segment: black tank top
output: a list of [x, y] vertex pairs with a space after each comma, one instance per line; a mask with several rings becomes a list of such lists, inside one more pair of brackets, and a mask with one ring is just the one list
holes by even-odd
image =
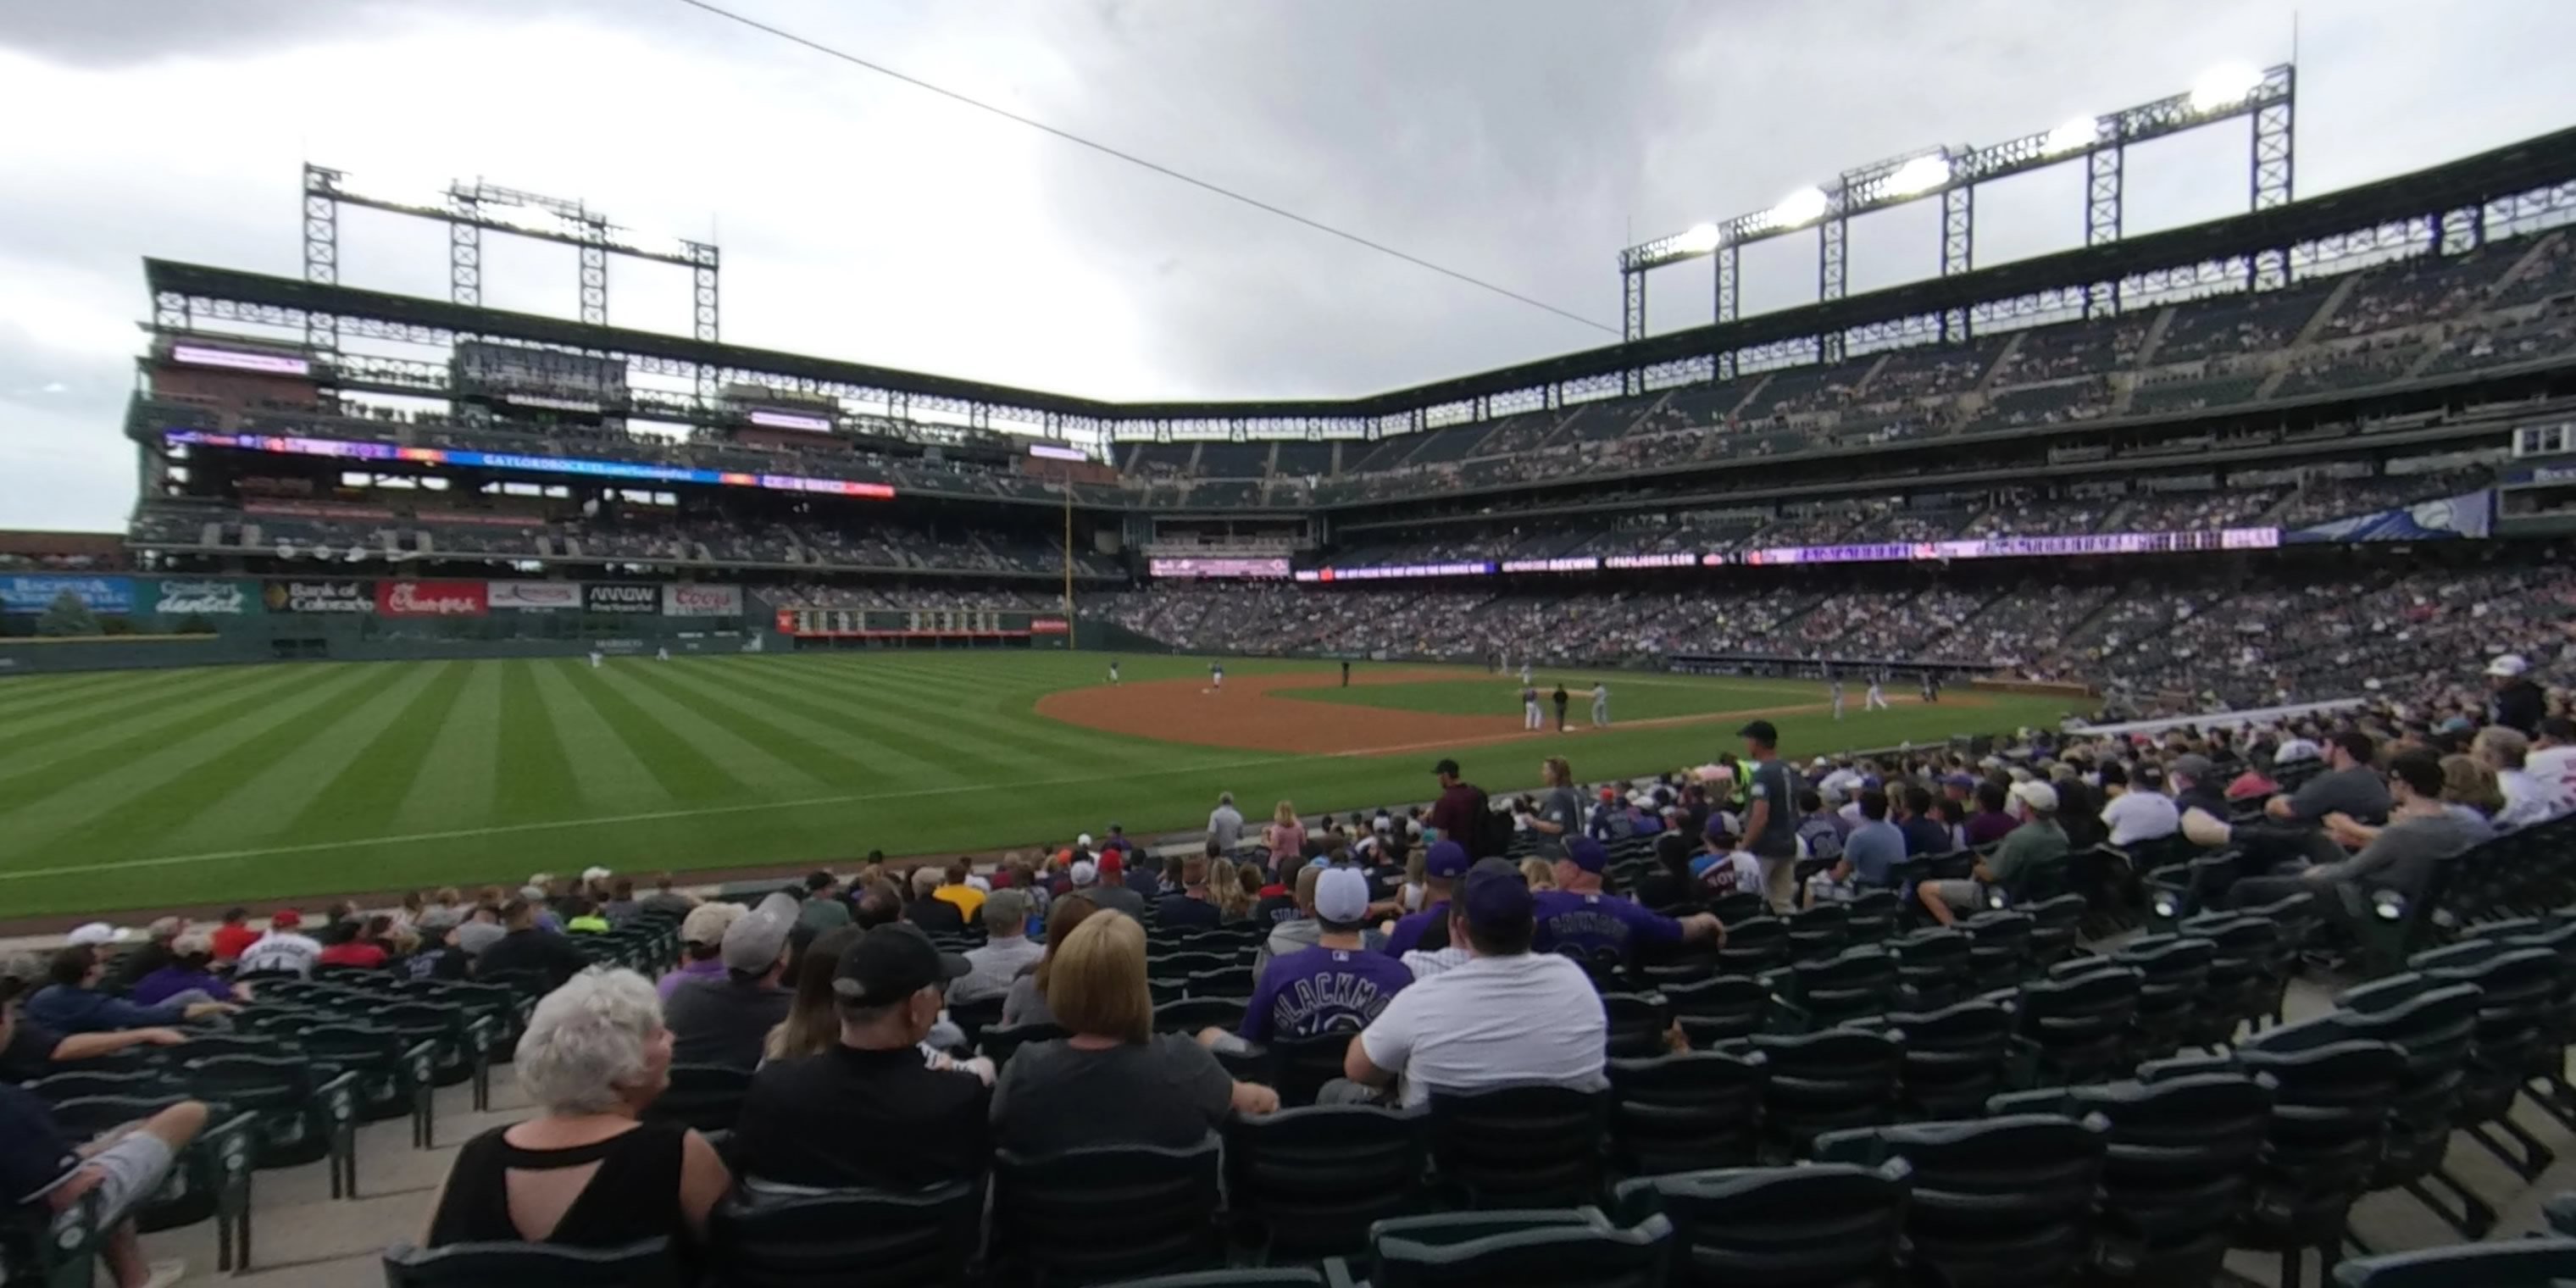
[[644, 1121], [631, 1130], [588, 1145], [556, 1150], [524, 1150], [504, 1140], [505, 1128], [495, 1128], [473, 1138], [459, 1151], [429, 1232], [430, 1247], [467, 1242], [528, 1242], [510, 1218], [505, 1175], [512, 1170], [541, 1171], [598, 1164], [598, 1168], [543, 1243], [570, 1247], [614, 1248], [656, 1237], [669, 1237], [675, 1250], [687, 1248], [690, 1238], [679, 1198], [686, 1125], [666, 1121]]

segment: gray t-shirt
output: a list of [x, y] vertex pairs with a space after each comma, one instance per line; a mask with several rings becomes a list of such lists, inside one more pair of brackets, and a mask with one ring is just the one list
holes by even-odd
[[1557, 834], [1538, 833], [1542, 849], [1557, 847], [1583, 835], [1585, 813], [1581, 798], [1572, 788], [1561, 786], [1550, 789], [1540, 798], [1536, 817], [1540, 820], [1563, 829]]
[[1103, 1050], [1079, 1050], [1066, 1041], [1043, 1042], [1020, 1048], [1003, 1068], [992, 1095], [995, 1146], [1023, 1154], [1048, 1153], [1093, 1146], [1128, 1145], [1180, 1148], [1196, 1145], [1230, 1113], [1233, 1081], [1214, 1056], [1185, 1034], [1160, 1034], [1141, 1044], [1124, 1044]]
[[1047, 999], [1038, 988], [1034, 972], [1017, 976], [1005, 995], [1002, 1024], [1013, 1027], [1028, 1024], [1053, 1024], [1055, 1019]]
[[2386, 783], [2374, 769], [2359, 765], [2346, 769], [2321, 773], [2301, 785], [2290, 797], [2291, 814], [2300, 821], [2318, 822], [2330, 813], [2343, 812], [2362, 824], [2379, 824], [2387, 819], [2392, 802]]
[[2385, 826], [2370, 844], [2349, 860], [2309, 871], [2311, 878], [2352, 883], [2369, 890], [2388, 889], [2409, 895], [2419, 894], [2432, 871], [2439, 864], [2494, 836], [2493, 828], [2482, 820], [2473, 821], [2452, 810], [2436, 814], [2410, 817]]
[[1797, 778], [1784, 761], [1776, 758], [1755, 763], [1751, 777], [1750, 794], [1747, 804], [1748, 827], [1752, 801], [1768, 802], [1765, 826], [1761, 835], [1744, 837], [1744, 848], [1760, 857], [1779, 858], [1795, 855], [1795, 843]]
[[1224, 849], [1230, 851], [1240, 843], [1244, 825], [1242, 815], [1230, 806], [1220, 806], [1211, 813], [1208, 826], [1208, 838]]

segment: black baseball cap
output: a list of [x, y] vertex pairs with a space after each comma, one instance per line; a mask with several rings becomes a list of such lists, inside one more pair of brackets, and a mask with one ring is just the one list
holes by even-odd
[[1778, 741], [1778, 729], [1768, 720], [1757, 719], [1746, 724], [1737, 731], [1737, 736], [1756, 740], [1767, 745], [1776, 745]]
[[1444, 758], [1437, 762], [1434, 767], [1434, 775], [1458, 776], [1460, 772], [1460, 766], [1454, 759]]
[[870, 930], [844, 952], [832, 988], [841, 1002], [860, 1007], [885, 1006], [900, 1002], [926, 987], [953, 980], [967, 974], [971, 967], [963, 957], [939, 950], [923, 933], [909, 924], [895, 923]]

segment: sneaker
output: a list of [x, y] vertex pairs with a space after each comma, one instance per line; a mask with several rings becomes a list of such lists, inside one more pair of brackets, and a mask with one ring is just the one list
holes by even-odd
[[171, 1260], [151, 1263], [149, 1276], [140, 1288], [170, 1288], [184, 1277], [186, 1265], [184, 1261]]

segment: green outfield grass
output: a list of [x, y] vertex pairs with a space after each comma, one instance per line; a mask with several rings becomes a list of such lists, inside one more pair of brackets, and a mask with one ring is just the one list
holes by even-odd
[[[1198, 827], [1218, 791], [1233, 790], [1253, 816], [1283, 796], [1307, 813], [1427, 797], [1429, 753], [1313, 757], [1190, 745], [1078, 729], [1034, 714], [1038, 697], [1103, 680], [1103, 654], [893, 653], [618, 660], [595, 672], [581, 659], [289, 665], [12, 678], [0, 693], [0, 913], [20, 915], [294, 898], [432, 884], [506, 881], [600, 864], [624, 872], [784, 864], [1057, 842], [1116, 820], [1138, 833]], [[1539, 755], [1563, 749], [1587, 779], [1696, 764], [1735, 744], [1723, 722], [1683, 721], [1455, 752], [1472, 776], [1496, 791], [1533, 785]], [[1981, 706], [1908, 707], [1835, 725], [1818, 715], [1780, 717], [1786, 750], [1799, 755], [2053, 720], [2062, 704], [2035, 698], [1984, 698]], [[1822, 701], [1821, 685], [1612, 674], [1613, 714], [1629, 722]], [[1405, 710], [1514, 714], [1514, 680], [1461, 672], [1461, 679], [1305, 692], [1306, 697], [1371, 705], [1375, 746]], [[1127, 681], [1204, 676], [1201, 659], [1123, 657]], [[1332, 664], [1237, 661], [1230, 674], [1330, 669]]]

